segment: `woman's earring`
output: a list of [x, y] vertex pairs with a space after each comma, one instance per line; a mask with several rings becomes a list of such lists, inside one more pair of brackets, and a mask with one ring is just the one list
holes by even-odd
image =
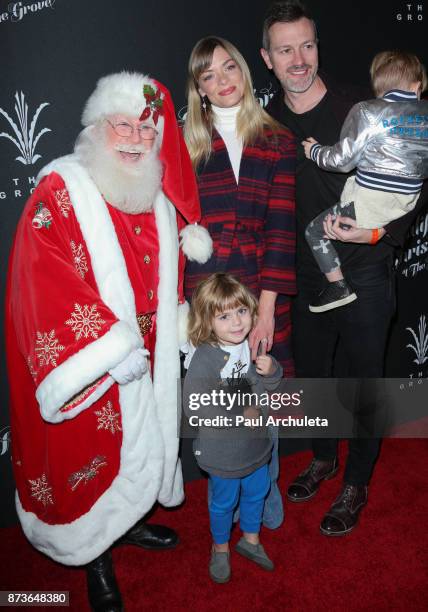
[[207, 96], [204, 96], [201, 98], [202, 102], [202, 108], [204, 112], [205, 116], [207, 116], [207, 106], [206, 102], [207, 100]]

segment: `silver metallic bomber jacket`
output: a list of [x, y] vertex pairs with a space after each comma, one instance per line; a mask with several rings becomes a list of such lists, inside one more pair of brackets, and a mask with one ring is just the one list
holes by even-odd
[[422, 187], [423, 179], [428, 178], [428, 101], [418, 100], [416, 94], [392, 89], [381, 98], [360, 102], [351, 109], [342, 127], [340, 141], [331, 146], [313, 145], [310, 151], [311, 159], [325, 170], [348, 173], [357, 166], [356, 182], [367, 188], [402, 193], [417, 193]]

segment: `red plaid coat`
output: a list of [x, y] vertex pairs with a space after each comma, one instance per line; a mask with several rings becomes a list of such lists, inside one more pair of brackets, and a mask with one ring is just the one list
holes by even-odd
[[207, 228], [213, 240], [213, 255], [205, 265], [187, 261], [185, 277], [185, 295], [189, 299], [198, 282], [213, 272], [224, 271], [234, 275], [258, 296], [263, 288], [278, 293], [274, 342], [272, 353], [280, 362], [287, 377], [294, 374], [290, 345], [290, 305], [288, 296], [296, 294], [295, 273], [295, 207], [294, 203], [295, 165], [295, 140], [289, 131], [284, 128], [276, 134], [267, 129], [264, 137], [257, 139], [255, 143], [244, 148], [241, 160], [238, 185], [235, 178], [225, 144], [219, 134], [214, 129], [212, 153], [208, 161], [198, 169], [198, 182], [202, 213], [201, 224]]

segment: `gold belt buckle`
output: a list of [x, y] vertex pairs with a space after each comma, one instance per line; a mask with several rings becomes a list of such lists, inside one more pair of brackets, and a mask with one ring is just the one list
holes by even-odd
[[145, 314], [138, 314], [137, 316], [137, 320], [139, 327], [141, 335], [144, 336], [149, 332], [152, 326], [152, 319], [153, 313], [147, 313]]

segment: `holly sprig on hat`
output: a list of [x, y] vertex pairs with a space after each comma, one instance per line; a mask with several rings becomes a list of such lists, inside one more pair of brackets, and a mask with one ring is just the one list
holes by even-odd
[[156, 126], [160, 115], [164, 115], [163, 100], [161, 97], [161, 93], [160, 89], [155, 89], [153, 86], [145, 84], [143, 88], [143, 92], [146, 102], [146, 106], [141, 115], [139, 120], [143, 121], [147, 119], [152, 115], [153, 121]]

